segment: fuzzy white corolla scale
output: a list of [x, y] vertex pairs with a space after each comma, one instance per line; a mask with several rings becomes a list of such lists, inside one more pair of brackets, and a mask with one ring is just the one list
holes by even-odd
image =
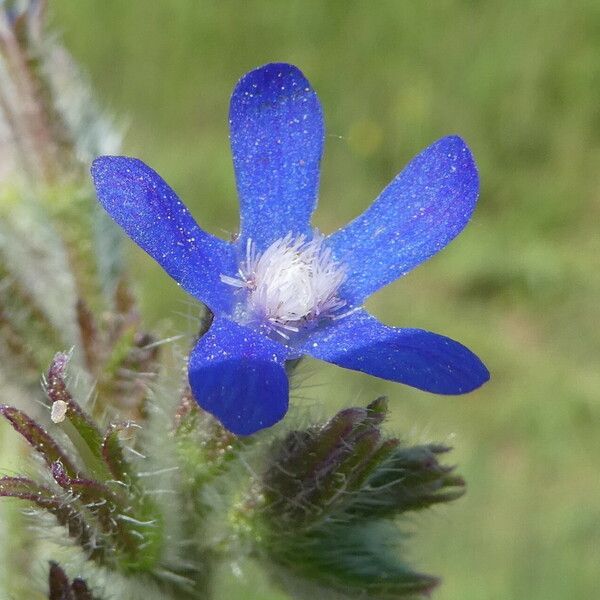
[[332, 258], [330, 249], [324, 246], [323, 237], [317, 234], [310, 241], [303, 235], [296, 237], [290, 233], [274, 242], [262, 253], [258, 253], [253, 243], [249, 238], [246, 248], [246, 257], [239, 270], [239, 277], [221, 276], [221, 280], [228, 285], [247, 289], [247, 299], [242, 318], [250, 320], [258, 319], [285, 337], [290, 337], [283, 331], [296, 332], [306, 323], [320, 317], [334, 318], [346, 302], [338, 297], [338, 290], [346, 278], [346, 268]]

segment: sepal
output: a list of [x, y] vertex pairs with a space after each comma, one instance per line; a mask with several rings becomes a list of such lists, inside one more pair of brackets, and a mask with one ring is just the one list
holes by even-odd
[[410, 447], [400, 445], [393, 450], [386, 460], [382, 462], [367, 481], [368, 489], [360, 492], [350, 506], [349, 512], [360, 519], [390, 516], [400, 513], [420, 510], [436, 504], [448, 502], [459, 498], [466, 493], [466, 483], [462, 477], [454, 473], [454, 467], [439, 464], [440, 455], [449, 452], [450, 448], [437, 444], [429, 444]]
[[278, 583], [297, 598], [331, 597], [342, 598], [405, 599], [427, 596], [439, 582], [437, 578], [413, 570], [402, 558], [404, 548], [398, 542], [407, 536], [396, 518], [408, 512], [455, 499], [464, 493], [464, 481], [453, 473], [453, 468], [441, 464], [437, 457], [450, 449], [439, 445], [408, 446], [396, 438], [386, 436], [381, 427], [387, 412], [386, 398], [379, 398], [365, 408], [356, 407], [342, 410], [325, 424], [291, 432], [274, 443], [270, 453], [271, 459], [241, 511], [245, 518], [245, 535], [249, 535], [256, 553], [271, 572]]

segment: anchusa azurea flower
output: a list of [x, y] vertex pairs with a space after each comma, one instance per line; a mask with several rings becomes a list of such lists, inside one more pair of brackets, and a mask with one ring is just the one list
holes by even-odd
[[317, 202], [319, 173], [324, 137], [322, 111], [315, 92], [298, 68], [287, 64], [268, 64], [245, 75], [234, 89], [230, 109], [231, 144], [241, 211], [240, 235], [231, 243], [203, 232], [169, 185], [139, 159], [103, 155], [93, 163], [92, 172], [99, 200], [116, 222], [190, 294], [205, 303], [216, 316], [208, 332], [198, 341], [189, 358], [189, 380], [196, 401], [233, 432], [244, 436], [277, 423], [287, 412], [289, 388], [285, 362], [306, 355], [439, 394], [460, 394], [476, 389], [489, 378], [488, 370], [470, 350], [450, 339], [424, 330], [388, 327], [363, 310], [364, 299], [434, 255], [460, 233], [472, 215], [478, 195], [478, 175], [471, 152], [460, 138], [451, 136], [440, 139], [414, 158], [365, 212], [343, 228], [324, 238], [308, 222]]

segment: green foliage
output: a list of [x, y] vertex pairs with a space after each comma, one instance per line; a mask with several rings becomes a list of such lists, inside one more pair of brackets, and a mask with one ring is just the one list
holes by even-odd
[[139, 484], [131, 466], [125, 460], [120, 441], [114, 437], [115, 427], [111, 425], [105, 435], [73, 398], [67, 387], [65, 379], [67, 360], [66, 355], [58, 354], [49, 369], [47, 379], [47, 394], [52, 403], [65, 403], [59, 417], [52, 419], [65, 430], [72, 444], [76, 461], [39, 425], [19, 410], [6, 406], [0, 407], [0, 412], [42, 458], [55, 486], [47, 487], [22, 477], [7, 477], [0, 479], [0, 495], [28, 500], [54, 515], [61, 525], [66, 525], [69, 534], [89, 557], [99, 563], [124, 572], [150, 571], [157, 562], [163, 534], [160, 515], [144, 489]]
[[[411, 441], [452, 440], [461, 471], [471, 484], [468, 495], [446, 516], [421, 520], [412, 551], [445, 580], [434, 596], [442, 600], [555, 600], [596, 597], [600, 582], [598, 567], [600, 503], [596, 458], [600, 452], [599, 304], [598, 165], [600, 158], [600, 7], [591, 0], [440, 0], [435, 2], [287, 0], [285, 10], [272, 0], [247, 0], [243, 3], [202, 0], [105, 0], [99, 12], [96, 0], [55, 0], [55, 19], [72, 51], [91, 72], [100, 94], [130, 120], [125, 153], [140, 157], [164, 174], [203, 225], [218, 236], [237, 229], [238, 210], [227, 138], [227, 99], [237, 78], [251, 68], [275, 59], [296, 63], [307, 73], [323, 101], [328, 133], [316, 225], [326, 234], [360, 213], [407, 160], [436, 138], [451, 133], [462, 134], [472, 148], [480, 169], [483, 193], [473, 221], [447, 251], [368, 301], [370, 309], [388, 323], [422, 327], [460, 339], [485, 359], [493, 375], [489, 385], [468, 398], [438, 398], [318, 364], [312, 383], [324, 385], [299, 390], [297, 404], [318, 404], [328, 416], [350, 398], [401, 397], [391, 408], [390, 429], [411, 426]], [[140, 276], [145, 314], [150, 324], [169, 317], [178, 331], [187, 331], [191, 312], [179, 290], [140, 252], [134, 249], [131, 260]], [[279, 596], [254, 588], [255, 573], [237, 587], [225, 576], [230, 595], [262, 600]]]
[[[157, 503], [152, 499], [153, 489], [137, 465], [126, 459], [120, 433], [128, 427], [114, 423], [104, 431], [77, 403], [66, 383], [68, 356], [58, 353], [47, 372], [46, 385], [54, 429], [62, 429], [71, 443], [67, 451], [41, 426], [18, 409], [2, 405], [0, 412], [43, 460], [47, 483], [38, 483], [28, 477], [0, 477], [0, 496], [23, 500], [52, 515], [91, 563], [128, 576], [132, 591], [136, 591], [136, 577], [142, 585], [152, 582], [165, 598], [211, 598], [214, 564], [236, 560], [237, 554], [256, 556], [274, 580], [297, 597], [308, 597], [315, 589], [349, 598], [397, 599], [427, 595], [439, 580], [413, 571], [402, 560], [400, 541], [406, 536], [394, 521], [399, 515], [460, 497], [464, 483], [438, 462], [435, 455], [448, 450], [439, 446], [408, 447], [380, 432], [387, 404], [382, 398], [365, 408], [344, 409], [327, 423], [289, 432], [267, 444], [244, 441], [225, 431], [211, 416], [199, 410], [185, 389], [172, 429], [171, 459], [178, 465], [178, 476], [171, 482], [169, 503]], [[154, 441], [134, 440], [146, 454], [149, 468], [159, 464]], [[51, 586], [67, 585], [68, 579], [51, 566]], [[175, 531], [185, 536], [165, 535], [165, 522], [176, 522]], [[250, 460], [257, 465], [256, 475], [240, 469]], [[185, 557], [177, 546], [185, 541]], [[168, 447], [157, 441], [163, 452]]]

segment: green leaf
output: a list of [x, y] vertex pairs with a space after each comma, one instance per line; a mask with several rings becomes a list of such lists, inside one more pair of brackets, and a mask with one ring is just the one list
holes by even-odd
[[137, 480], [137, 476], [133, 471], [130, 464], [125, 459], [121, 442], [119, 438], [120, 433], [133, 425], [130, 423], [122, 423], [118, 424], [111, 424], [103, 439], [101, 451], [104, 462], [108, 467], [112, 475], [117, 481], [129, 484], [133, 483]]
[[63, 419], [59, 421], [75, 447], [86, 465], [92, 476], [108, 480], [111, 476], [108, 468], [104, 463], [104, 459], [102, 451], [103, 437], [99, 429], [93, 421], [73, 398], [66, 384], [66, 370], [70, 358], [67, 354], [60, 352], [55, 355], [46, 375], [46, 393], [53, 406], [58, 402], [64, 403], [65, 410]]
[[55, 463], [52, 468], [52, 474], [55, 480], [61, 487], [80, 500], [89, 512], [95, 517], [100, 528], [110, 539], [110, 543], [115, 551], [115, 565], [124, 572], [147, 571], [153, 566], [158, 558], [161, 541], [161, 524], [152, 504], [134, 488], [129, 487], [118, 495], [101, 482], [83, 478], [70, 478], [61, 467], [60, 463]]

